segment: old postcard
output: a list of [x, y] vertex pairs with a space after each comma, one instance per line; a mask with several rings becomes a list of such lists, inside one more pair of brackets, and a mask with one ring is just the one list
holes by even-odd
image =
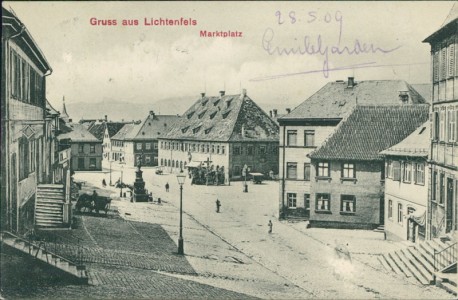
[[0, 299], [252, 299], [453, 299], [457, 297], [458, 101], [458, 5], [456, 1], [324, 1], [141, 2], [3, 1], [2, 8], [1, 155], [1, 284]]

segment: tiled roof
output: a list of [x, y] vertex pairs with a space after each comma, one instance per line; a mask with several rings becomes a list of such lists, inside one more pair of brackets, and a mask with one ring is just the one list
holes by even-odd
[[279, 129], [277, 124], [250, 98], [245, 94], [233, 95], [214, 96], [208, 97], [204, 96], [197, 100], [175, 123], [165, 137], [171, 139], [201, 140], [206, 141], [277, 141], [279, 138]]
[[54, 108], [47, 99], [46, 102], [46, 110], [47, 110], [49, 114], [54, 115], [59, 115], [59, 112], [55, 109]]
[[415, 129], [428, 120], [429, 109], [429, 105], [396, 105], [394, 106], [356, 106], [349, 116], [340, 123], [333, 134], [328, 138], [322, 146], [309, 155], [312, 159], [335, 160], [382, 160], [383, 157], [380, 152], [400, 142], [414, 131]]
[[108, 132], [110, 137], [114, 136], [126, 123], [120, 122], [104, 122], [102, 123], [95, 123], [91, 124], [88, 130], [97, 138], [100, 140], [103, 140], [105, 132], [105, 129], [108, 128]]
[[180, 117], [176, 115], [156, 115], [151, 112], [148, 115], [139, 126], [139, 128], [136, 134], [133, 138], [133, 140], [147, 140], [156, 139], [165, 135], [170, 129], [176, 120]]
[[427, 121], [419, 127], [412, 133], [398, 144], [394, 145], [380, 153], [383, 155], [411, 156], [416, 157], [427, 157], [429, 152], [430, 144], [430, 123], [431, 122]]
[[65, 139], [69, 139], [73, 142], [100, 142], [97, 138], [88, 131], [82, 124], [74, 123], [67, 123], [66, 126], [72, 130], [72, 131], [58, 135], [58, 139], [61, 140]]
[[406, 92], [409, 97], [409, 103], [412, 104], [426, 103], [425, 99], [407, 83], [402, 80], [371, 80], [356, 82], [355, 86], [348, 88], [348, 81], [329, 82], [312, 96], [298, 106], [287, 115], [280, 117], [278, 121], [296, 119], [313, 119], [330, 118], [328, 119], [342, 118], [350, 112], [355, 105], [397, 105], [402, 104], [399, 95], [401, 91]]
[[125, 124], [112, 138], [112, 140], [126, 140], [126, 136], [134, 130], [137, 125], [132, 123], [128, 123], [130, 124]]

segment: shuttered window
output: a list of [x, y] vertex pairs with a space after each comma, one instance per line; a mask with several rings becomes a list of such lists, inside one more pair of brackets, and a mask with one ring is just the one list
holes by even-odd
[[442, 80], [446, 79], [447, 73], [447, 48], [445, 47], [441, 49], [441, 55], [440, 72], [440, 80]]
[[455, 58], [455, 44], [453, 43], [451, 43], [448, 48], [448, 70], [447, 75], [450, 77], [455, 75], [455, 69], [456, 65]]
[[439, 80], [439, 50], [437, 47], [435, 50], [434, 48], [433, 59], [433, 80], [434, 82], [438, 82]]

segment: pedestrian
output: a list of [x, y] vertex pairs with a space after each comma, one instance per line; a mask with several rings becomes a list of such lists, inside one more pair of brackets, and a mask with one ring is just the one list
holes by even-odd
[[168, 181], [165, 186], [166, 192], [169, 192], [169, 186], [170, 188]]
[[102, 182], [102, 186], [105, 188], [107, 184], [106, 183], [105, 179], [103, 179]]
[[216, 212], [219, 213], [220, 212], [220, 208], [221, 204], [218, 198], [216, 201]]
[[269, 228], [268, 233], [272, 233], [272, 229], [273, 225], [271, 221], [272, 220], [269, 220], [268, 225]]

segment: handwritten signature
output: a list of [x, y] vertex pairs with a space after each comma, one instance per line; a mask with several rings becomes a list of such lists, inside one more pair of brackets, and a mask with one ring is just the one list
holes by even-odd
[[[329, 77], [329, 72], [335, 70], [339, 70], [342, 68], [335, 68], [331, 69], [329, 66], [330, 60], [330, 55], [358, 55], [370, 53], [378, 53], [387, 54], [395, 51], [399, 49], [401, 45], [388, 49], [377, 46], [372, 43], [364, 43], [357, 39], [355, 39], [352, 45], [340, 45], [340, 41], [335, 44], [326, 44], [323, 37], [319, 33], [315, 39], [308, 35], [305, 35], [298, 45], [293, 47], [284, 47], [279, 45], [275, 45], [274, 41], [275, 33], [272, 28], [267, 28], [264, 33], [262, 39], [262, 48], [270, 55], [276, 55], [280, 56], [284, 55], [288, 56], [295, 55], [303, 56], [308, 55], [318, 55], [323, 57], [323, 66], [322, 71], [325, 78]], [[351, 66], [348, 66], [344, 69], [351, 68]], [[370, 62], [369, 64], [373, 64], [376, 62]], [[360, 63], [359, 65], [354, 65], [361, 67]]]

